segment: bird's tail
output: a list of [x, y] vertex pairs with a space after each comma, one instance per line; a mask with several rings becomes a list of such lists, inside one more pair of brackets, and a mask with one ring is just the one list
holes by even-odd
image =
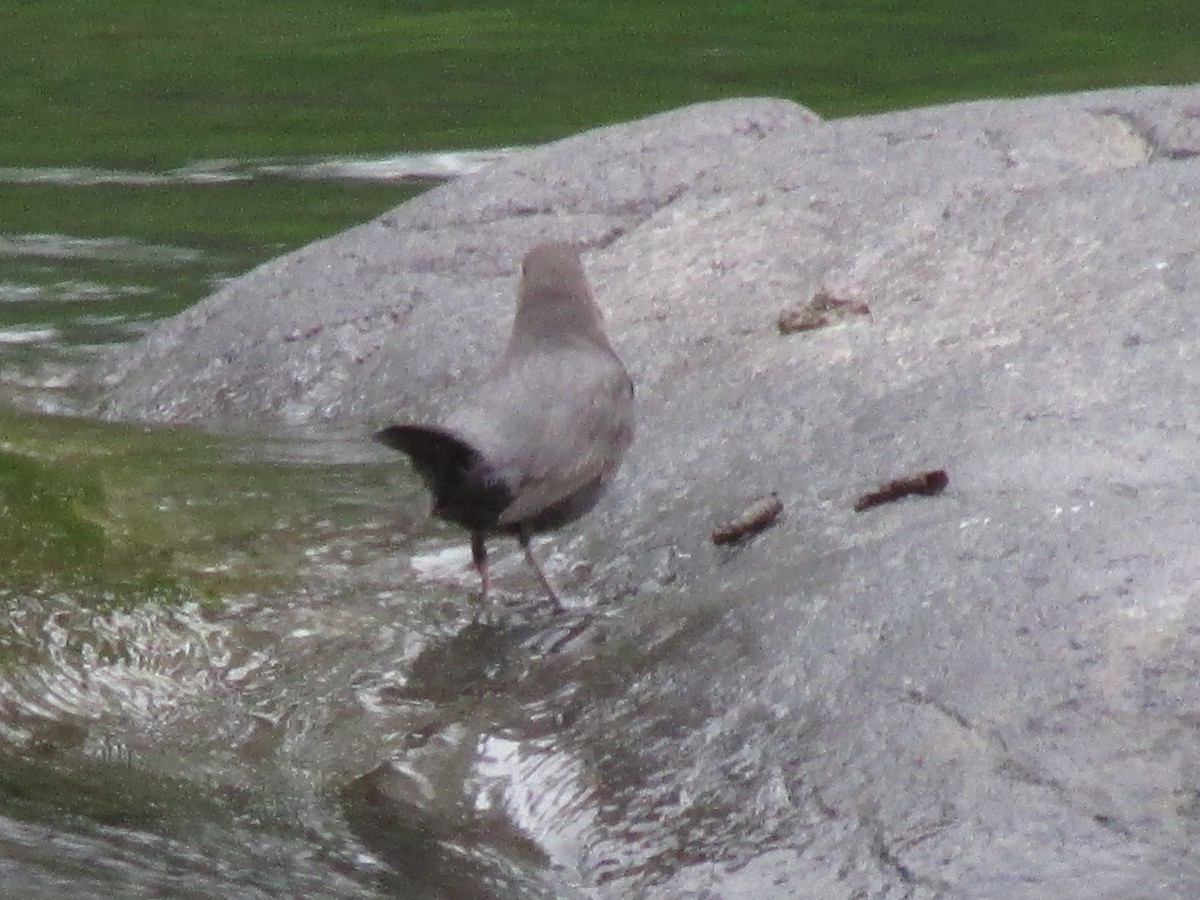
[[409, 456], [416, 470], [434, 497], [434, 514], [474, 530], [487, 530], [493, 527], [500, 514], [512, 501], [512, 494], [508, 487], [494, 476], [488, 463], [476, 449], [453, 433], [435, 426], [413, 425], [392, 425], [376, 433], [375, 440]]

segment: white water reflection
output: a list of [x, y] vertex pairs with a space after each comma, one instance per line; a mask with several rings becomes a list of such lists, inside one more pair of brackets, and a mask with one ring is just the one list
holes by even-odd
[[62, 280], [44, 284], [7, 281], [0, 281], [0, 304], [11, 302], [39, 303], [48, 302], [88, 302], [151, 295], [154, 289], [144, 285], [122, 285], [80, 280]]
[[27, 327], [17, 327], [19, 328], [0, 329], [0, 345], [14, 345], [44, 343], [55, 340], [59, 334], [57, 328]]
[[28, 233], [24, 234], [0, 234], [0, 258], [42, 259], [59, 261], [70, 260], [96, 260], [137, 264], [178, 265], [196, 262], [203, 257], [202, 252], [196, 249], [149, 243], [126, 237], [85, 238], [53, 233]]
[[474, 173], [519, 151], [521, 147], [489, 149], [397, 154], [384, 157], [331, 157], [303, 160], [269, 159], [220, 159], [195, 161], [185, 166], [161, 172], [136, 172], [83, 167], [68, 168], [0, 167], [0, 184], [87, 186], [112, 184], [134, 186], [218, 184], [259, 179], [392, 181], [415, 180], [440, 180]]
[[593, 803], [593, 787], [586, 766], [581, 759], [556, 747], [553, 740], [522, 741], [493, 733], [483, 740], [476, 766], [478, 783], [475, 794], [476, 809], [481, 812], [493, 807], [503, 812], [518, 830], [537, 837], [540, 848], [558, 865], [569, 866], [584, 858], [597, 823], [598, 812]]

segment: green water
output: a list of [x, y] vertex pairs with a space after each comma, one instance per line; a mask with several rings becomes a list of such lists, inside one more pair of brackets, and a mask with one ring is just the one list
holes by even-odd
[[[294, 163], [323, 158], [527, 144], [695, 101], [749, 95], [788, 96], [828, 116], [954, 100], [1141, 84], [1200, 81], [1200, 6], [1189, 0], [1142, 3], [811, 2], [806, 4], [684, 3], [392, 3], [385, 0], [205, 0], [201, 2], [24, 0], [5, 12], [6, 51], [0, 60], [0, 262], [0, 605], [0, 672], [60, 672], [75, 659], [143, 659], [138, 643], [155, 634], [173, 671], [201, 674], [232, 663], [204, 641], [228, 605], [257, 610], [247, 598], [289, 595], [306, 560], [317, 559], [336, 596], [336, 567], [365, 552], [386, 559], [393, 487], [381, 467], [357, 463], [325, 445], [308, 455], [287, 440], [93, 422], [70, 416], [97, 387], [85, 374], [102, 355], [267, 258], [377, 215], [423, 189], [425, 184], [256, 175], [232, 179], [188, 179], [180, 167], [216, 160]], [[111, 735], [84, 714], [9, 713], [0, 717], [0, 817], [77, 831], [79, 821], [189, 836], [176, 807], [193, 802], [219, 835], [195, 843], [234, 858], [270, 828], [240, 816], [257, 801], [192, 798], [256, 761], [272, 775], [281, 765], [260, 737], [227, 736], [201, 715], [184, 737], [141, 749], [141, 769], [114, 771], [103, 748], [122, 742], [119, 716]], [[314, 658], [295, 649], [298, 661], [278, 679], [265, 668], [260, 692], [281, 691]], [[336, 614], [320, 593], [296, 601], [294, 615]], [[304, 628], [253, 631], [267, 648], [311, 630]], [[244, 863], [274, 883], [271, 847]], [[334, 644], [328, 666], [371, 665]], [[309, 838], [278, 830], [278, 845], [307, 851]], [[315, 745], [277, 738], [294, 756], [321, 755]], [[241, 755], [225, 775], [217, 758], [232, 743]], [[247, 728], [286, 729], [286, 715], [263, 726], [256, 709]], [[340, 827], [308, 823], [325, 846]], [[84, 879], [94, 857], [84, 853], [70, 878]], [[119, 619], [129, 610], [146, 612], [151, 625]], [[311, 891], [334, 890], [315, 867]], [[313, 709], [327, 710], [326, 697], [313, 687]], [[365, 635], [390, 626], [366, 622]]]
[[698, 100], [762, 94], [791, 97], [827, 116], [969, 97], [1028, 94], [1140, 83], [1190, 82], [1200, 76], [1200, 8], [1186, 0], [1066, 2], [916, 0], [821, 0], [784, 4], [664, 2], [417, 2], [293, 0], [201, 0], [197, 2], [25, 0], [5, 11], [6, 52], [0, 60], [0, 83], [4, 83], [0, 165], [97, 165], [139, 169], [169, 167], [196, 158], [354, 154], [528, 143]]

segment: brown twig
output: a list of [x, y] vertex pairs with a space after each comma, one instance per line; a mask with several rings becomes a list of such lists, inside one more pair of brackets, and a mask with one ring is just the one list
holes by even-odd
[[932, 496], [941, 493], [949, 484], [949, 476], [943, 468], [901, 478], [888, 482], [875, 491], [863, 494], [855, 501], [854, 510], [859, 512], [912, 495]]
[[724, 545], [737, 543], [769, 527], [776, 522], [783, 509], [783, 505], [777, 493], [772, 492], [754, 500], [741, 514], [714, 529], [711, 538], [715, 545]]

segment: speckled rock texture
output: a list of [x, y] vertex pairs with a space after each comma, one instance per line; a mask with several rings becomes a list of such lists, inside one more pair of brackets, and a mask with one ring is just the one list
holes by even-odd
[[[580, 535], [559, 545], [598, 564], [588, 584], [620, 609], [628, 634], [651, 633], [667, 611], [710, 631], [702, 654], [667, 653], [626, 687], [624, 712], [594, 735], [597, 760], [622, 741], [622, 780], [588, 828], [586, 857], [555, 860], [597, 897], [1040, 898], [1180, 898], [1200, 896], [1200, 165], [1200, 86], [971, 103], [826, 122], [794, 103], [760, 98], [699, 105], [539, 147], [437, 189], [371, 222], [262, 266], [153, 332], [120, 359], [102, 409], [110, 417], [257, 426], [370, 429], [398, 417], [436, 416], [487, 363], [508, 327], [518, 262], [526, 247], [549, 238], [579, 241], [613, 340], [638, 384], [639, 436], [618, 486]], [[733, 551], [710, 546], [711, 527], [771, 489], [786, 506], [780, 523]], [[951, 477], [945, 493], [854, 512], [855, 497], [894, 477], [938, 467]], [[778, 316], [822, 291], [870, 309], [804, 332], [780, 334]]]

